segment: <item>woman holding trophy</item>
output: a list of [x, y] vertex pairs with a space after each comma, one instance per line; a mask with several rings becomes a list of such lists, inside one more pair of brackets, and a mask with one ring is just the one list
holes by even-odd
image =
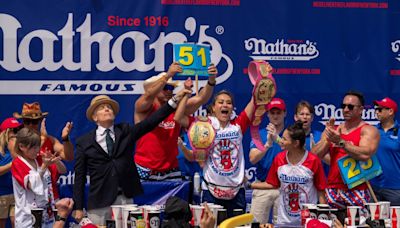
[[[206, 117], [189, 117], [184, 115], [185, 104], [188, 98], [187, 96], [182, 100], [177, 109], [175, 117], [175, 121], [179, 122], [184, 127], [189, 128], [188, 133], [194, 159], [199, 162], [204, 162], [202, 189], [203, 191], [202, 200], [211, 203], [215, 203], [223, 206], [227, 209], [228, 217], [232, 216], [233, 209], [243, 209], [245, 212], [246, 205], [244, 185], [245, 179], [245, 164], [242, 141], [244, 133], [251, 124], [257, 126], [261, 120], [262, 116], [265, 112], [265, 106], [275, 93], [275, 84], [270, 73], [272, 69], [270, 65], [264, 61], [260, 62], [252, 61], [249, 66], [254, 62], [261, 68], [256, 72], [260, 72], [265, 76], [258, 78], [253, 91], [253, 97], [242, 112], [236, 118], [231, 119], [234, 106], [233, 96], [230, 92], [223, 90], [217, 93], [214, 97], [211, 104], [211, 114]], [[265, 87], [266, 83], [273, 86]]]

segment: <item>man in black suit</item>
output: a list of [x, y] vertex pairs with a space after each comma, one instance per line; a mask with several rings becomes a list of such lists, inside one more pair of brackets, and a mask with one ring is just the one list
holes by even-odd
[[132, 203], [132, 198], [137, 195], [143, 193], [136, 166], [133, 160], [133, 153], [136, 140], [151, 130], [170, 114], [175, 111], [177, 104], [186, 93], [191, 93], [191, 91], [183, 89], [177, 95], [172, 98], [156, 112], [143, 121], [132, 126], [126, 123], [114, 124], [114, 120], [119, 111], [119, 105], [116, 101], [105, 95], [100, 95], [93, 98], [89, 107], [86, 113], [87, 118], [97, 124], [97, 128], [82, 136], [76, 142], [75, 180], [73, 194], [73, 198], [75, 202], [75, 210], [74, 217], [79, 221], [83, 218], [84, 194], [87, 173], [90, 177], [90, 183], [87, 208], [88, 215], [92, 222], [98, 225], [105, 225], [106, 219], [111, 219], [111, 212], [110, 205]]

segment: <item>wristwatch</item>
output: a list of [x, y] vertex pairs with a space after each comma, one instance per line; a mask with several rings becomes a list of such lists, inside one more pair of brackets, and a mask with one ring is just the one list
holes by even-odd
[[345, 146], [346, 141], [342, 139], [341, 139], [338, 144], [340, 146], [338, 147], [344, 148]]
[[66, 222], [67, 219], [63, 217], [62, 217], [57, 214], [55, 218], [55, 221], [61, 221]]

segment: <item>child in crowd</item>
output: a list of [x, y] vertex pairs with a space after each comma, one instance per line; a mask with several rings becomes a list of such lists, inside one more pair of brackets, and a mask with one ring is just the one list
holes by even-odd
[[251, 184], [251, 188], [256, 189], [271, 189], [276, 188], [280, 190], [279, 208], [278, 213], [277, 223], [284, 225], [301, 225], [301, 220], [300, 215], [301, 209], [301, 205], [307, 203], [326, 203], [324, 195], [324, 191], [326, 187], [326, 180], [321, 161], [317, 156], [305, 150], [304, 146], [306, 135], [301, 122], [297, 121], [294, 125], [290, 126], [284, 131], [283, 136], [279, 143], [284, 151], [280, 152], [275, 158], [267, 176], [266, 182], [260, 182]]
[[35, 208], [39, 208], [43, 209], [42, 227], [52, 227], [54, 222], [54, 217], [52, 209], [54, 206], [54, 197], [52, 189], [51, 178], [48, 166], [62, 159], [60, 156], [54, 155], [47, 151], [42, 153], [42, 164], [39, 166], [37, 159], [40, 149], [40, 136], [34, 131], [28, 128], [23, 128], [16, 134], [15, 151], [17, 156], [14, 160], [11, 168], [15, 201], [15, 227], [32, 227], [34, 222], [31, 213], [31, 209]]

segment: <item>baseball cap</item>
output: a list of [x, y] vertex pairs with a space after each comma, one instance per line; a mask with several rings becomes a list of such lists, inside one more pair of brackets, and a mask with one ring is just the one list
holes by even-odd
[[11, 117], [6, 119], [1, 123], [0, 128], [0, 132], [2, 132], [7, 129], [10, 128], [17, 128], [21, 126], [22, 124], [15, 119], [16, 118]]
[[280, 98], [273, 98], [267, 106], [267, 110], [271, 110], [273, 108], [277, 108], [277, 109], [285, 111], [286, 110], [286, 106], [284, 100], [283, 100]]
[[381, 100], [376, 100], [373, 102], [374, 104], [382, 107], [387, 108], [393, 109], [394, 112], [397, 112], [397, 103], [388, 97], [386, 97]]

